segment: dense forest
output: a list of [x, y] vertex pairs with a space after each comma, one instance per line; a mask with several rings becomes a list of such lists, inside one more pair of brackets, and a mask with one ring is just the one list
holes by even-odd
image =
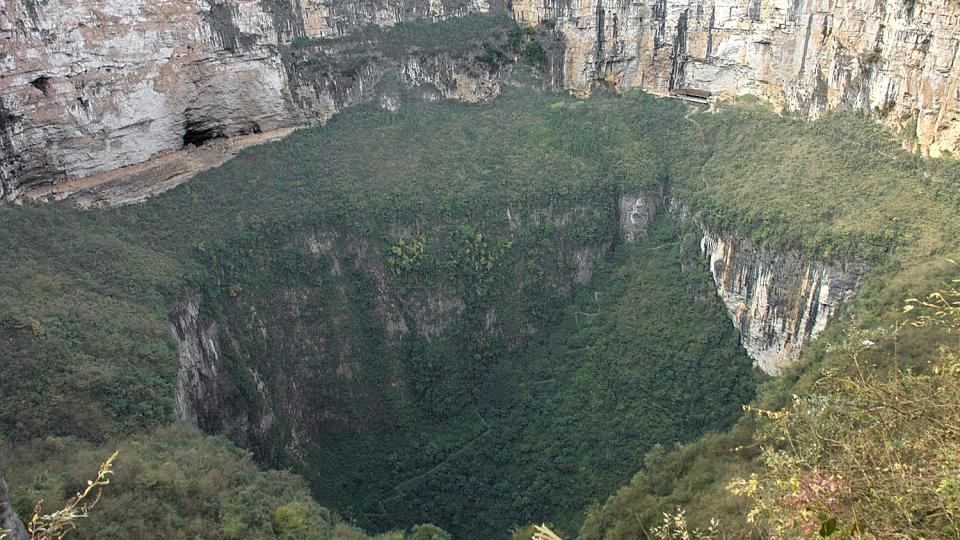
[[[871, 404], [948, 393], [957, 371], [947, 337], [957, 326], [930, 291], [948, 291], [955, 269], [959, 164], [954, 160], [928, 160], [900, 149], [898, 142], [860, 116], [840, 113], [813, 122], [779, 115], [750, 100], [720, 103], [713, 111], [641, 93], [599, 92], [589, 100], [510, 86], [490, 104], [419, 103], [391, 111], [358, 107], [280, 141], [244, 150], [237, 158], [139, 206], [81, 211], [64, 202], [0, 208], [0, 465], [22, 516], [41, 498], [53, 507], [73, 495], [104, 458], [120, 448], [115, 477], [94, 514], [77, 528], [80, 537], [363, 538], [360, 528], [398, 538], [444, 538], [436, 525], [460, 538], [504, 537], [530, 522], [549, 522], [566, 538], [638, 538], [660, 526], [664, 515], [681, 510], [690, 527], [706, 531], [714, 518], [729, 537], [892, 530], [897, 522], [865, 522], [871, 512], [913, 519], [919, 535], [949, 538], [957, 499], [947, 454], [898, 453], [899, 471], [925, 462], [940, 475], [910, 505], [886, 506], [915, 477], [883, 478], [883, 496], [869, 498], [868, 463], [857, 456], [884, 455], [869, 434]], [[857, 297], [784, 375], [771, 380], [752, 367], [715, 291], [699, 249], [700, 223], [770, 250], [791, 251], [812, 259], [868, 262], [873, 268]], [[177, 349], [170, 330], [171, 313], [187, 298], [199, 299], [202, 321], [216, 327], [232, 394], [213, 435], [176, 422]], [[622, 195], [681, 199], [689, 212], [660, 211], [638, 241], [627, 242], [618, 228]], [[783, 489], [812, 481], [839, 494], [785, 518]], [[873, 417], [876, 426], [951, 425], [953, 413], [926, 402], [911, 416]], [[422, 28], [390, 36], [377, 31], [363, 38], [417, 46]], [[906, 433], [895, 444], [915, 449], [922, 439]], [[824, 444], [823, 432], [850, 446]]]

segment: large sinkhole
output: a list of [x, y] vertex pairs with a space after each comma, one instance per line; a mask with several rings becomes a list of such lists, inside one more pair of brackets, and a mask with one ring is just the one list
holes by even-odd
[[271, 466], [293, 467], [310, 481], [318, 498], [330, 507], [351, 509], [351, 517], [369, 529], [388, 530], [403, 522], [432, 522], [465, 537], [484, 537], [484, 531], [505, 530], [545, 510], [574, 521], [578, 512], [642, 465], [644, 456], [655, 444], [671, 445], [733, 422], [753, 392], [751, 366], [699, 260], [698, 237], [665, 212], [658, 215], [632, 244], [618, 243], [616, 203], [593, 206], [539, 208], [513, 218], [520, 225], [478, 228], [457, 222], [412, 225], [400, 235], [316, 225], [275, 234], [266, 230], [236, 244], [224, 244], [211, 256], [216, 283], [174, 316], [182, 351], [181, 410], [208, 432], [226, 434]]
[[[236, 178], [250, 193], [283, 189], [296, 210], [280, 219], [254, 207], [238, 213], [196, 256], [204, 268], [192, 294], [173, 311], [174, 333], [180, 343], [179, 414], [210, 433], [224, 434], [272, 467], [292, 468], [306, 478], [318, 500], [370, 530], [389, 530], [407, 523], [433, 522], [462, 538], [482, 538], [532, 520], [550, 520], [575, 531], [586, 506], [605, 497], [643, 465], [644, 455], [656, 445], [670, 446], [733, 423], [754, 393], [754, 373], [713, 286], [698, 246], [702, 234], [690, 220], [669, 209], [666, 180], [641, 169], [603, 173], [591, 159], [603, 159], [633, 127], [613, 136], [578, 107], [562, 113], [586, 115], [575, 128], [559, 116], [523, 111], [526, 102], [513, 102], [526, 116], [505, 141], [491, 122], [457, 108], [425, 109], [398, 115], [342, 118], [323, 128], [294, 136], [272, 152], [257, 152], [215, 173], [220, 178]], [[622, 215], [623, 200], [648, 209], [642, 219]], [[283, 170], [282, 180], [266, 180], [258, 171]]]
[[[13, 441], [60, 435], [103, 444], [183, 420], [248, 450], [263, 467], [289, 469], [302, 476], [316, 501], [368, 530], [382, 531], [431, 522], [462, 538], [499, 538], [516, 525], [551, 520], [561, 531], [576, 531], [589, 504], [604, 500], [643, 466], [646, 453], [731, 425], [754, 394], [756, 376], [718, 297], [698, 245], [703, 233], [674, 199], [685, 184], [683, 141], [697, 141], [684, 104], [638, 94], [600, 96], [584, 102], [560, 95], [509, 91], [489, 105], [419, 104], [392, 113], [359, 108], [343, 112], [325, 124], [255, 148], [142, 205], [83, 212], [59, 206], [29, 206], [4, 215], [4, 237], [29, 248], [3, 260], [31, 266], [30, 280], [16, 287], [25, 309], [1, 311], [0, 338], [14, 344], [12, 369], [24, 361], [43, 368], [30, 377], [4, 377], [2, 427]], [[190, 126], [184, 143], [200, 144], [212, 133]]]

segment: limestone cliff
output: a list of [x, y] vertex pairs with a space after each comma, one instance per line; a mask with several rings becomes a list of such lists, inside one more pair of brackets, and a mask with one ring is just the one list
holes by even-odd
[[175, 1], [86, 2], [6, 0], [0, 15], [0, 42], [5, 43], [0, 56], [0, 155], [0, 199], [10, 200], [30, 186], [98, 173], [145, 160], [158, 153], [214, 137], [276, 129], [297, 120], [288, 102], [286, 80], [276, 44], [285, 36], [277, 31], [271, 13], [255, 0], [226, 3]]
[[721, 95], [752, 95], [762, 97], [775, 105], [814, 116], [831, 109], [862, 109], [935, 156], [960, 148], [960, 66], [956, 65], [960, 51], [960, 4], [952, 0], [643, 0], [636, 2], [613, 2], [609, 0], [517, 0], [511, 5], [516, 19], [522, 23], [554, 25], [566, 38], [565, 86], [581, 94], [602, 83], [621, 88], [639, 87], [658, 93], [708, 92]]
[[10, 540], [27, 540], [29, 537], [23, 523], [14, 511], [11, 506], [8, 487], [2, 475], [0, 475], [0, 532], [6, 532], [9, 536]]
[[[238, 403], [231, 403], [231, 396], [237, 392], [237, 378], [229, 370], [220, 351], [221, 331], [216, 323], [200, 319], [200, 298], [192, 297], [179, 304], [172, 313], [170, 331], [178, 346], [178, 371], [175, 395], [175, 406], [178, 417], [209, 432], [232, 434], [240, 444], [250, 448], [256, 442], [249, 437], [256, 433], [265, 433], [270, 426], [271, 418], [268, 408], [264, 407], [262, 415], [241, 414], [243, 407], [238, 410]], [[250, 430], [251, 421], [261, 430]]]
[[825, 262], [807, 259], [793, 252], [778, 252], [756, 248], [751, 242], [733, 235], [716, 235], [704, 229], [701, 251], [709, 261], [709, 268], [721, 297], [734, 324], [741, 334], [741, 343], [760, 368], [768, 374], [775, 375], [798, 357], [804, 344], [822, 332], [840, 304], [853, 296], [868, 269], [864, 263]]
[[652, 190], [646, 193], [622, 195], [620, 202], [621, 235], [627, 243], [643, 236], [654, 214], [664, 206], [680, 220], [691, 224], [701, 233], [700, 248], [721, 298], [733, 323], [739, 332], [741, 343], [758, 367], [768, 374], [775, 375], [798, 358], [805, 343], [819, 335], [840, 305], [854, 296], [869, 267], [865, 263], [812, 260], [792, 251], [775, 251], [758, 248], [749, 241], [734, 233], [717, 234], [692, 218], [688, 209], [676, 196], [667, 195], [661, 190]]
[[[0, 24], [0, 202], [12, 200], [29, 188], [100, 174], [216, 138], [269, 131], [324, 120], [344, 106], [372, 99], [394, 107], [394, 95], [373, 92], [385, 72], [399, 70], [401, 84], [433, 84], [444, 96], [479, 100], [497, 93], [496, 74], [464, 59], [420, 56], [386, 63], [370, 63], [355, 71], [318, 74], [308, 69], [291, 44], [301, 38], [339, 36], [366, 24], [386, 26], [420, 17], [438, 19], [507, 8], [503, 3], [487, 0], [415, 0], [408, 2], [353, 0], [137, 0], [126, 2], [5, 0]], [[958, 150], [960, 136], [960, 69], [955, 65], [960, 49], [960, 5], [952, 0], [840, 0], [649, 0], [627, 3], [604, 0], [518, 0], [510, 5], [517, 22], [550, 26], [562, 39], [563, 66], [550, 80], [581, 94], [600, 84], [678, 94], [754, 95], [813, 117], [831, 109], [864, 109], [934, 156]]]
[[[298, 59], [289, 46], [296, 37], [339, 35], [369, 23], [387, 26], [416, 17], [439, 18], [489, 10], [486, 0], [406, 2], [402, 4], [308, 0], [293, 2], [273, 0], [135, 0], [124, 2], [5, 0], [0, 15], [0, 165], [0, 202], [10, 201], [30, 188], [93, 175], [144, 161], [156, 155], [223, 137], [264, 132], [325, 119], [339, 108], [371, 95], [371, 79], [390, 66], [370, 66], [366, 71], [339, 73], [322, 80], [296, 69]], [[478, 83], [466, 80], [479, 70], [453, 60], [418, 57], [406, 62], [407, 84], [436, 83], [444, 95], [489, 96], [491, 75], [482, 73]]]

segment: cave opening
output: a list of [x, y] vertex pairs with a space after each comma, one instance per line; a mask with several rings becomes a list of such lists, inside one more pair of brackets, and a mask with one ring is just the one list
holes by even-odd
[[182, 139], [182, 148], [186, 148], [190, 146], [197, 147], [202, 146], [212, 140], [226, 137], [222, 127], [217, 125], [212, 125], [202, 122], [190, 121], [186, 121], [184, 125], [184, 133]]
[[50, 87], [50, 83], [51, 77], [44, 75], [42, 75], [30, 81], [31, 86], [41, 91], [46, 97], [49, 93]]

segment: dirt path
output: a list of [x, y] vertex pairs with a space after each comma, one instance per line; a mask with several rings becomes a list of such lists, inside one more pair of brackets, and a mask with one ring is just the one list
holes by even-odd
[[[404, 480], [386, 491], [388, 492], [392, 491], [394, 494], [378, 501], [378, 506], [380, 511], [380, 515], [385, 516], [389, 515], [383, 503], [404, 496], [403, 489], [408, 486], [435, 473], [454, 459], [462, 454], [479, 440], [488, 435], [492, 430], [492, 428], [478, 411], [475, 411], [481, 423], [485, 426], [484, 430], [447, 455], [443, 460], [427, 470]], [[370, 516], [371, 512], [366, 515]]]
[[120, 206], [138, 203], [182, 184], [201, 172], [220, 165], [236, 155], [244, 148], [278, 140], [288, 135], [301, 126], [296, 126], [267, 132], [213, 140], [199, 147], [190, 146], [182, 150], [161, 154], [144, 162], [113, 170], [63, 182], [54, 185], [35, 188], [24, 193], [19, 199], [29, 201], [56, 201], [66, 199], [74, 200], [81, 208]]

